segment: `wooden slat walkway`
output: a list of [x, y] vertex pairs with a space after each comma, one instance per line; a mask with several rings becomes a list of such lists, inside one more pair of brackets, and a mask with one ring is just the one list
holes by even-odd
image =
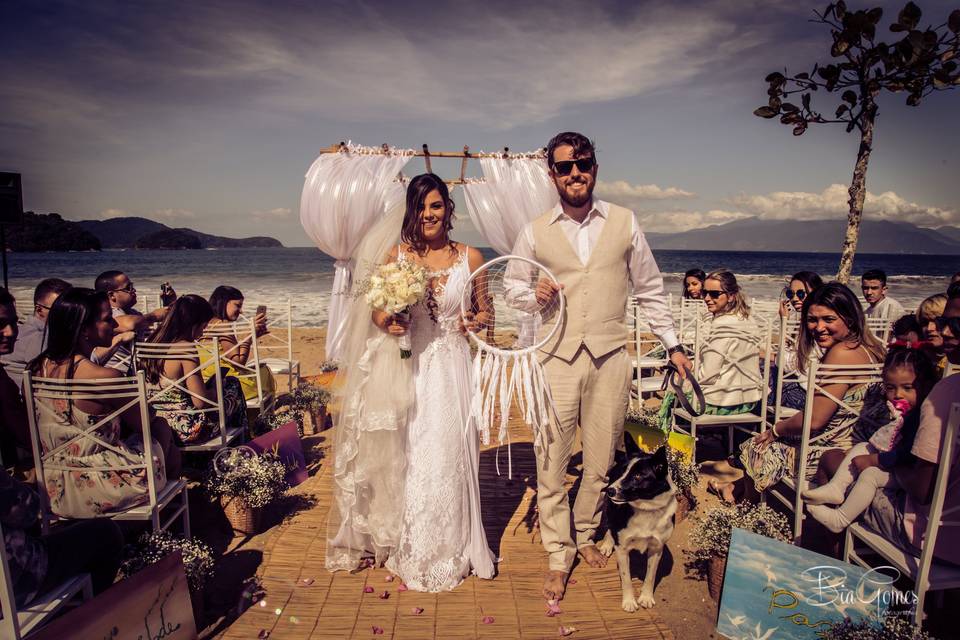
[[[399, 579], [388, 583], [385, 569], [369, 569], [353, 574], [327, 572], [324, 566], [326, 520], [331, 501], [330, 457], [326, 457], [317, 473], [295, 491], [318, 499], [315, 507], [297, 514], [269, 532], [257, 574], [266, 593], [266, 606], [252, 606], [218, 636], [227, 640], [259, 638], [267, 630], [270, 640], [321, 638], [558, 638], [560, 625], [576, 628], [571, 640], [594, 638], [668, 639], [674, 637], [654, 610], [628, 614], [621, 609], [619, 580], [614, 559], [601, 571], [582, 564], [575, 568], [558, 616], [548, 618], [541, 590], [546, 558], [536, 528], [531, 525], [534, 516], [535, 466], [528, 430], [511, 421], [513, 480], [507, 479], [505, 446], [500, 452], [500, 477], [495, 470], [496, 446], [481, 451], [481, 486], [483, 517], [488, 541], [502, 560], [495, 580], [481, 580], [471, 577], [451, 593], [431, 594], [398, 591]], [[493, 624], [482, 624], [485, 615], [495, 618]], [[332, 443], [331, 432], [324, 433], [324, 443]], [[424, 609], [418, 616], [412, 612], [414, 606]], [[377, 596], [384, 591], [390, 592], [386, 600]], [[382, 636], [374, 633], [374, 626], [383, 629]], [[369, 584], [375, 593], [363, 593]], [[639, 591], [640, 581], [634, 580], [634, 588]]]

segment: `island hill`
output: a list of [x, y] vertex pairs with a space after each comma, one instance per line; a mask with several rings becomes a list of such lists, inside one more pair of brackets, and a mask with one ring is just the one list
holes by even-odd
[[65, 220], [58, 213], [40, 214], [27, 211], [24, 215], [24, 225], [7, 226], [7, 242], [10, 250], [24, 252], [59, 251], [82, 251], [108, 249], [197, 249], [220, 248], [258, 248], [283, 247], [282, 243], [271, 237], [228, 238], [204, 233], [187, 228], [173, 228], [158, 222], [140, 217], [119, 217], [106, 220], [89, 220], [75, 221]]

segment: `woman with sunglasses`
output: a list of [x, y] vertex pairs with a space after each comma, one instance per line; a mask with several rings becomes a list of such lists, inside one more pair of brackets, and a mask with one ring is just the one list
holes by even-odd
[[[702, 387], [706, 404], [705, 415], [735, 415], [753, 412], [761, 398], [756, 381], [743, 373], [747, 371], [760, 371], [758, 344], [747, 337], [756, 328], [750, 318], [750, 307], [733, 273], [727, 270], [717, 270], [706, 276], [702, 292], [708, 313], [699, 326], [703, 336], [700, 342], [695, 374]], [[674, 396], [668, 391], [661, 405], [660, 416], [661, 426], [665, 431], [670, 428]]]
[[[817, 273], [809, 271], [801, 271], [794, 274], [783, 291], [778, 312], [781, 318], [787, 318], [792, 314], [801, 312], [804, 300], [814, 291], [823, 286], [823, 281]], [[791, 378], [798, 372], [796, 341], [788, 344], [783, 354], [775, 354], [770, 376], [770, 394], [767, 401], [772, 405], [776, 402], [775, 387], [778, 374], [778, 367], [783, 366], [784, 377]], [[782, 387], [780, 405], [786, 408], [801, 410], [805, 402], [806, 390], [802, 381], [785, 382]]]
[[823, 281], [817, 273], [809, 271], [801, 271], [794, 274], [791, 278], [789, 283], [783, 290], [780, 302], [779, 313], [781, 317], [787, 317], [793, 311], [798, 313], [801, 311], [804, 299], [811, 293], [823, 285]]

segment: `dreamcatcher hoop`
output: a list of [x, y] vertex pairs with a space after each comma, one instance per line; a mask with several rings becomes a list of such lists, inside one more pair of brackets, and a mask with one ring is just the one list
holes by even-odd
[[[556, 419], [556, 412], [550, 388], [537, 355], [538, 351], [551, 340], [559, 329], [566, 305], [561, 291], [555, 296], [559, 303], [551, 310], [552, 326], [543, 330], [540, 314], [531, 315], [532, 320], [526, 328], [528, 343], [522, 334], [517, 336], [518, 343], [510, 348], [501, 348], [482, 338], [476, 333], [468, 331], [469, 338], [477, 348], [473, 363], [473, 380], [475, 387], [472, 395], [471, 414], [477, 420], [482, 444], [489, 445], [490, 433], [499, 412], [498, 442], [508, 444], [508, 476], [512, 478], [512, 459], [510, 455], [508, 422], [512, 401], [515, 397], [524, 422], [533, 430], [534, 446], [545, 467], [547, 446], [553, 439], [550, 427], [551, 419]], [[471, 273], [461, 298], [461, 312], [464, 316], [474, 311], [474, 286], [483, 275], [502, 263], [520, 263], [552, 281], [559, 290], [561, 284], [548, 269], [534, 260], [519, 256], [503, 255], [487, 262]], [[499, 461], [497, 456], [497, 472], [499, 475]]]

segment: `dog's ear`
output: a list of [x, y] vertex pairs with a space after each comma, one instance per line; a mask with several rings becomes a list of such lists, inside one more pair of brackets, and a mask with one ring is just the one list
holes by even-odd
[[665, 470], [668, 466], [667, 447], [669, 445], [664, 445], [657, 449], [653, 456], [653, 463], [658, 470], [662, 466]]
[[627, 457], [632, 457], [642, 453], [642, 452], [636, 440], [631, 433], [624, 431], [624, 438], [625, 450]]
[[627, 459], [627, 454], [623, 451], [619, 449], [615, 449], [614, 456], [614, 467], [618, 464], [625, 463]]

